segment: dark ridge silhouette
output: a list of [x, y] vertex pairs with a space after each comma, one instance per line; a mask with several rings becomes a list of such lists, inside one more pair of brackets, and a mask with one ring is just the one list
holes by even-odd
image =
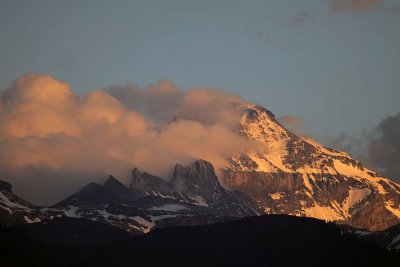
[[[29, 228], [17, 227], [0, 227], [0, 240], [2, 255], [1, 261], [4, 266], [180, 266], [397, 266], [400, 261], [400, 256], [398, 252], [384, 250], [374, 243], [362, 241], [352, 234], [341, 230], [334, 224], [315, 219], [280, 215], [270, 215], [268, 216], [252, 217], [230, 222], [211, 225], [162, 228], [148, 234], [108, 243], [94, 245], [87, 247], [73, 247], [60, 245], [54, 246], [42, 241], [38, 241]], [[49, 229], [49, 233], [56, 231], [63, 231], [59, 228]], [[97, 235], [104, 234], [102, 229]]]
[[31, 238], [45, 244], [50, 245], [60, 246], [68, 248], [93, 246], [119, 240], [127, 239], [135, 235], [110, 225], [85, 219], [65, 217], [60, 218], [55, 218], [51, 220], [46, 220], [40, 223], [26, 224], [20, 227], [28, 232]]

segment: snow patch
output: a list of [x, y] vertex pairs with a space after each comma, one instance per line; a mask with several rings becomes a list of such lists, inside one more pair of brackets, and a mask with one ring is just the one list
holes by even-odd
[[30, 210], [27, 207], [20, 204], [16, 202], [11, 201], [4, 193], [0, 192], [0, 200], [2, 203], [3, 204], [10, 208], [15, 208], [27, 210], [27, 209]]
[[[387, 246], [389, 247], [394, 245], [398, 242], [400, 241], [400, 235], [396, 236], [398, 237], [393, 238], [393, 239], [389, 245]], [[400, 246], [400, 243], [399, 246], [396, 247], [396, 248]]]
[[158, 211], [159, 210], [168, 211], [172, 211], [174, 212], [182, 210], [188, 210], [188, 208], [182, 205], [172, 204], [165, 204], [167, 205], [159, 206], [154, 206], [149, 209], [150, 210], [154, 210]]
[[35, 218], [31, 219], [27, 216], [24, 216], [25, 221], [28, 223], [36, 223], [41, 221], [41, 219], [39, 218]]
[[0, 208], [7, 210], [11, 215], [13, 212], [11, 209], [6, 206], [0, 204]]
[[281, 140], [268, 144], [268, 151], [264, 154], [263, 155], [272, 165], [281, 170], [285, 172], [292, 173], [293, 173], [293, 170], [289, 169], [283, 162], [287, 155], [287, 144], [286, 140]]
[[129, 226], [135, 228], [144, 233], [148, 233], [155, 225], [156, 224], [151, 221], [149, 221], [139, 216], [136, 216], [132, 218], [134, 220], [141, 226], [137, 227], [135, 225], [129, 224]]
[[331, 150], [326, 148], [322, 145], [314, 140], [310, 138], [306, 138], [299, 136], [301, 139], [317, 148], [319, 151], [325, 154], [333, 156], [343, 156], [349, 158], [350, 158], [347, 153], [343, 152], [335, 151], [331, 151]]
[[67, 206], [68, 210], [64, 211], [65, 216], [70, 217], [77, 218], [81, 218], [82, 216], [78, 214], [78, 207], [72, 206]]
[[350, 188], [350, 190], [348, 192], [348, 197], [344, 200], [343, 205], [343, 211], [347, 214], [345, 215], [350, 216], [349, 210], [356, 204], [358, 203], [371, 194], [372, 191], [368, 188], [361, 188], [363, 189], [357, 188]]
[[191, 201], [192, 200], [196, 202], [192, 204], [194, 204], [200, 206], [208, 207], [208, 205], [202, 197], [202, 196], [197, 195], [193, 197], [190, 197]]
[[152, 221], [154, 222], [164, 219], [173, 218], [177, 217], [177, 215], [169, 214], [165, 215], [151, 216], [150, 216]]
[[394, 205], [393, 201], [392, 200], [388, 201], [385, 201], [385, 206], [387, 210], [388, 210], [398, 218], [400, 218], [400, 205], [398, 205], [397, 209]]
[[282, 196], [283, 198], [285, 193], [283, 192], [275, 192], [277, 193], [269, 194], [269, 196], [274, 200], [278, 200], [282, 198]]
[[308, 208], [304, 208], [302, 209], [304, 213], [307, 217], [311, 217], [324, 220], [327, 221], [332, 221], [341, 220], [344, 218], [336, 212], [333, 208], [326, 206], [320, 206], [319, 204], [315, 204], [315, 206]]
[[356, 234], [360, 236], [363, 236], [371, 234], [371, 232], [358, 230], [354, 232]]
[[256, 170], [258, 172], [262, 172], [277, 173], [278, 171], [279, 170], [266, 159], [263, 157], [256, 154], [250, 153], [248, 154], [247, 154], [249, 158], [255, 162], [258, 166]]
[[125, 219], [127, 218], [127, 216], [118, 214], [120, 215], [112, 214], [110, 213], [105, 210], [98, 210], [98, 212], [104, 219], [109, 220], [110, 218]]

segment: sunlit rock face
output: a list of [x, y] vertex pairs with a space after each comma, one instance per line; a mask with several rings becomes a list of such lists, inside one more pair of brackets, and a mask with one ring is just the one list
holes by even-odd
[[393, 182], [366, 168], [362, 164], [345, 153], [324, 147], [314, 141], [297, 136], [286, 129], [277, 121], [272, 113], [264, 108], [257, 106], [250, 106], [242, 118], [238, 130], [241, 136], [247, 139], [258, 141], [267, 146], [264, 151], [255, 153], [246, 153], [230, 157], [230, 164], [224, 171], [223, 184], [230, 188], [239, 190], [256, 202], [257, 206], [267, 214], [287, 214], [312, 217], [349, 224], [355, 227], [373, 230], [381, 230], [400, 222], [400, 186]]
[[0, 223], [12, 224], [25, 223], [36, 223], [43, 220], [62, 216], [88, 219], [111, 225], [133, 233], [146, 233], [156, 228], [168, 226], [210, 224], [245, 217], [263, 214], [285, 214], [312, 217], [341, 223], [373, 231], [381, 230], [400, 222], [400, 186], [368, 169], [345, 153], [326, 148], [315, 142], [296, 135], [283, 127], [269, 110], [256, 106], [249, 106], [240, 121], [236, 131], [247, 143], [258, 144], [258, 148], [251, 147], [247, 152], [230, 156], [227, 165], [217, 178], [213, 164], [204, 160], [197, 160], [189, 166], [175, 165], [171, 178], [167, 179], [134, 169], [129, 184], [123, 184], [112, 176], [103, 184], [91, 183], [59, 203], [50, 207], [38, 207], [30, 204], [13, 194], [11, 184], [0, 181]]

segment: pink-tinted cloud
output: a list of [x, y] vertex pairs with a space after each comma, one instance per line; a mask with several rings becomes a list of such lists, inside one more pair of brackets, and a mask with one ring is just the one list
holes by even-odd
[[289, 115], [283, 115], [278, 118], [279, 122], [283, 124], [284, 126], [292, 131], [297, 133], [301, 133], [304, 129], [304, 119], [301, 117]]
[[400, 181], [400, 113], [396, 114], [398, 115], [390, 116], [385, 119], [380, 123], [376, 129], [376, 132], [378, 136], [371, 141], [368, 146], [368, 162], [382, 173], [388, 177], [396, 181]]
[[137, 167], [168, 179], [175, 163], [187, 164], [196, 159], [201, 158], [212, 162], [217, 170], [225, 166], [227, 156], [255, 148], [255, 144], [241, 138], [235, 134], [235, 127], [248, 103], [240, 97], [220, 90], [205, 88], [201, 88], [182, 91], [169, 81], [163, 80], [142, 90], [133, 85], [124, 87], [113, 88], [108, 91], [93, 91], [83, 96], [76, 95], [67, 84], [47, 75], [27, 74], [16, 80], [9, 89], [2, 92], [0, 102], [0, 179], [10, 180], [23, 196], [40, 203], [55, 202], [88, 182], [98, 181], [110, 173], [128, 183], [131, 169]]
[[336, 12], [344, 11], [349, 10], [361, 11], [369, 9], [376, 8], [380, 5], [380, 0], [331, 0], [331, 9]]

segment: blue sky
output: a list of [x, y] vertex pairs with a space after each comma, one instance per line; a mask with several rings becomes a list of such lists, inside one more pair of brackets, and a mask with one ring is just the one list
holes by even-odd
[[191, 1], [187, 0], [141, 1], [49, 1], [41, 0], [31, 1], [3, 0], [0, 4], [0, 89], [6, 89], [10, 83], [24, 73], [31, 72], [50, 74], [58, 79], [68, 82], [77, 93], [84, 93], [97, 88], [134, 83], [142, 87], [162, 79], [169, 79], [183, 89], [195, 87], [215, 87], [240, 94], [246, 99], [261, 104], [279, 116], [287, 114], [304, 118], [306, 132], [317, 137], [336, 136], [342, 133], [358, 135], [365, 129], [373, 129], [383, 118], [400, 112], [400, 1], [373, 0], [223, 1]]

